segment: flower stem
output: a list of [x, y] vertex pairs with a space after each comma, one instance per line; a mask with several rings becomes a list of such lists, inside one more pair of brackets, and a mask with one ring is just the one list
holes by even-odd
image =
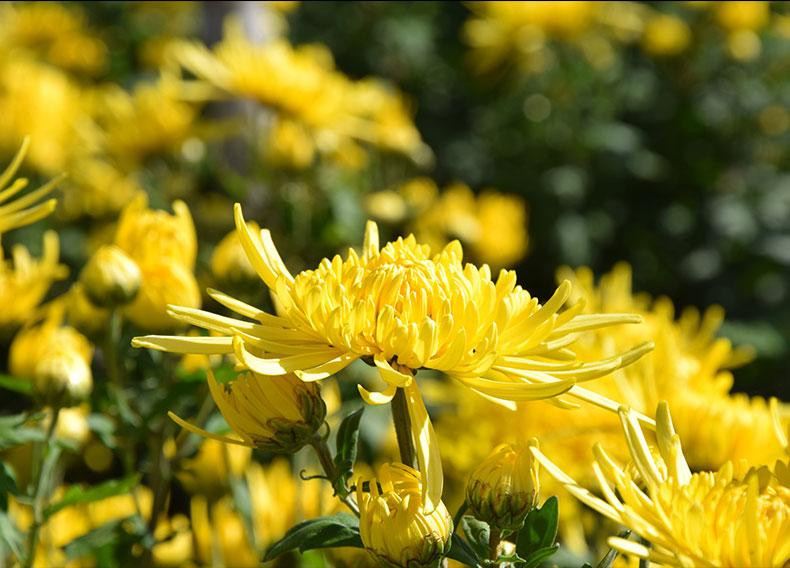
[[44, 442], [44, 449], [41, 455], [41, 463], [37, 470], [37, 477], [32, 498], [33, 502], [33, 521], [29, 533], [27, 548], [27, 553], [24, 566], [28, 568], [33, 566], [38, 542], [39, 532], [44, 522], [43, 515], [44, 503], [48, 485], [51, 480], [51, 475], [59, 456], [59, 451], [55, 443], [55, 433], [61, 407], [55, 407], [52, 412], [51, 422], [48, 427]]
[[323, 470], [333, 486], [337, 489], [339, 485], [344, 487], [339, 487], [338, 498], [359, 518], [359, 509], [356, 503], [351, 497], [343, 484], [334, 483], [337, 479], [338, 475], [330, 450], [325, 439], [317, 436], [311, 440], [310, 444], [316, 453]]
[[396, 393], [391, 403], [391, 407], [401, 461], [401, 462], [410, 467], [414, 467], [415, 461], [415, 452], [412, 439], [411, 425], [405, 392], [403, 388], [397, 388]]
[[500, 529], [494, 528], [493, 527], [490, 529], [489, 542], [489, 560], [496, 560], [498, 557], [498, 550], [502, 537], [502, 533]]

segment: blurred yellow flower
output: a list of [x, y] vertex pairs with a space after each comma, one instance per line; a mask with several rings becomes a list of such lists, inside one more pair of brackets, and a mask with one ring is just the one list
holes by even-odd
[[32, 379], [34, 394], [46, 403], [58, 406], [72, 406], [79, 403], [90, 393], [92, 386], [92, 375], [90, 367], [93, 355], [93, 347], [89, 341], [74, 328], [62, 325], [63, 309], [55, 306], [47, 315], [43, 322], [19, 331], [11, 344], [9, 354], [9, 368], [12, 374], [21, 377]]
[[107, 329], [107, 325], [109, 318], [109, 311], [94, 305], [88, 298], [82, 286], [79, 282], [75, 282], [67, 293], [59, 298], [65, 306], [65, 313], [68, 323], [82, 333], [90, 337], [93, 337]]
[[85, 108], [86, 100], [78, 86], [66, 75], [55, 68], [37, 63], [23, 56], [15, 56], [0, 64], [0, 151], [9, 153], [17, 149], [26, 136], [31, 136], [28, 158], [32, 166], [42, 172], [49, 175], [66, 171], [68, 162], [77, 149], [83, 151], [80, 131], [86, 124]]
[[582, 268], [575, 272], [565, 268], [558, 271], [558, 279], [569, 279], [575, 283], [575, 294], [586, 301], [587, 309], [596, 312], [633, 312], [643, 315], [645, 324], [590, 335], [580, 341], [579, 350], [582, 356], [596, 357], [638, 340], [652, 339], [657, 344], [654, 352], [613, 377], [618, 394], [614, 397], [645, 413], [661, 400], [667, 400], [673, 409], [676, 425], [684, 442], [687, 459], [694, 469], [717, 469], [729, 460], [738, 463], [741, 459], [754, 466], [770, 463], [781, 455], [782, 450], [773, 432], [769, 407], [762, 399], [730, 394], [733, 382], [732, 374], [727, 369], [747, 361], [750, 353], [745, 349], [734, 349], [728, 340], [715, 337], [724, 316], [720, 307], [709, 308], [702, 316], [695, 309], [686, 309], [676, 321], [672, 304], [666, 297], [653, 301], [646, 294], [633, 294], [631, 268], [625, 263], [618, 265], [595, 286], [591, 271]]
[[649, 54], [660, 56], [672, 56], [681, 53], [687, 49], [691, 40], [691, 31], [689, 27], [681, 18], [667, 14], [657, 14], [649, 19], [645, 27], [642, 42], [643, 47]]
[[140, 329], [152, 332], [167, 332], [182, 327], [180, 323], [169, 315], [169, 305], [182, 305], [197, 309], [201, 304], [201, 297], [199, 287], [192, 270], [166, 257], [160, 261], [141, 264], [142, 283], [136, 298], [122, 310], [125, 316]]
[[389, 222], [399, 222], [409, 218], [408, 228], [414, 233], [417, 239], [438, 250], [454, 239], [460, 240], [476, 261], [487, 264], [494, 270], [511, 266], [525, 255], [528, 247], [527, 220], [527, 208], [523, 198], [486, 189], [477, 197], [467, 185], [460, 183], [451, 184], [440, 193], [435, 183], [427, 178], [413, 178], [395, 190], [379, 191], [366, 196], [365, 208], [372, 217]]
[[96, 157], [84, 158], [80, 157], [70, 165], [69, 176], [64, 184], [62, 206], [59, 212], [68, 220], [85, 215], [94, 218], [98, 218], [114, 216], [142, 190], [139, 185], [135, 174], [124, 173], [105, 159]]
[[102, 71], [106, 62], [107, 49], [104, 43], [86, 27], [84, 13], [77, 5], [51, 2], [33, 2], [31, 3], [4, 3], [0, 9], [0, 48], [7, 50], [20, 49], [28, 50], [45, 61], [68, 70], [94, 75]]
[[192, 133], [198, 109], [194, 104], [182, 100], [182, 84], [173, 77], [164, 75], [153, 83], [138, 83], [131, 93], [119, 87], [109, 88], [100, 99], [97, 121], [102, 129], [106, 149], [113, 158], [128, 169], [142, 162], [151, 155], [171, 153], [179, 149], [181, 145]]
[[557, 313], [570, 295], [570, 283], [563, 283], [544, 306], [516, 284], [516, 272], [503, 270], [494, 282], [489, 267], [462, 263], [463, 249], [456, 240], [433, 256], [428, 246], [419, 244], [413, 236], [380, 246], [376, 223], [368, 222], [361, 256], [351, 249], [346, 258], [324, 259], [315, 270], [306, 270], [293, 277], [278, 254], [268, 230], [253, 232], [236, 204], [235, 217], [239, 237], [253, 266], [283, 309], [278, 317], [213, 290], [208, 293], [219, 303], [259, 323], [230, 318], [186, 307], [173, 307], [169, 312], [179, 320], [221, 333], [221, 337], [181, 337], [151, 336], [134, 339], [133, 345], [180, 353], [234, 353], [242, 366], [262, 375], [284, 375], [291, 373], [308, 382], [328, 378], [361, 357], [377, 367], [385, 386], [381, 392], [370, 392], [358, 384], [360, 395], [370, 404], [388, 404], [401, 387], [406, 398], [413, 438], [429, 510], [440, 501], [443, 478], [438, 445], [414, 375], [421, 368], [440, 370], [465, 387], [513, 408], [513, 400], [549, 399], [565, 393], [609, 409], [617, 408], [611, 401], [574, 385], [578, 381], [593, 380], [632, 362], [650, 349], [649, 343], [590, 363], [580, 363], [570, 348], [581, 332], [621, 323], [639, 322], [640, 318], [626, 314], [579, 315], [582, 305]]
[[115, 235], [115, 243], [140, 265], [154, 264], [161, 260], [168, 260], [179, 264], [191, 270], [194, 266], [197, 253], [197, 239], [194, 225], [188, 206], [179, 200], [172, 203], [173, 214], [160, 210], [148, 209], [148, 199], [145, 193], [140, 192], [122, 212]]
[[406, 154], [419, 161], [429, 152], [422, 142], [400, 93], [372, 79], [353, 81], [335, 69], [331, 54], [324, 46], [309, 45], [294, 47], [281, 38], [262, 44], [255, 44], [245, 38], [239, 26], [228, 25], [224, 39], [211, 50], [198, 43], [182, 43], [173, 48], [175, 58], [188, 70], [223, 93], [251, 99], [277, 112], [281, 119], [274, 123], [273, 139], [268, 142], [269, 153], [275, 158], [287, 156], [292, 166], [308, 165], [313, 152], [312, 147], [328, 155], [347, 152], [344, 148], [356, 148], [358, 143], [367, 143], [384, 149]]
[[315, 155], [315, 144], [312, 134], [303, 124], [285, 117], [276, 117], [266, 138], [265, 149], [265, 158], [270, 164], [298, 169], [304, 169], [312, 165]]
[[360, 510], [360, 535], [365, 548], [383, 566], [406, 568], [428, 568], [437, 566], [442, 557], [449, 551], [453, 528], [452, 518], [442, 502], [427, 510], [422, 502], [419, 472], [403, 464], [385, 464], [378, 469], [377, 476], [368, 480], [369, 492], [363, 491], [363, 478], [357, 480], [357, 500]]
[[177, 477], [186, 490], [191, 494], [200, 494], [212, 501], [229, 491], [230, 477], [242, 478], [250, 462], [251, 448], [235, 445], [228, 445], [212, 439], [204, 439], [197, 453], [194, 457], [182, 461]]
[[43, 239], [43, 253], [41, 259], [35, 260], [24, 246], [16, 245], [12, 248], [10, 260], [6, 258], [0, 246], [0, 304], [3, 308], [0, 312], [0, 335], [5, 337], [32, 318], [36, 308], [44, 298], [53, 282], [67, 276], [67, 268], [59, 263], [59, 240], [55, 231], [47, 231]]
[[191, 215], [187, 206], [181, 201], [175, 201], [172, 206], [174, 214], [148, 208], [147, 196], [142, 192], [122, 211], [115, 237], [115, 244], [128, 254], [139, 266], [142, 276], [141, 287], [133, 302], [124, 308], [125, 315], [139, 328], [150, 331], [167, 331], [176, 328], [179, 324], [167, 314], [169, 304], [199, 307], [201, 303], [199, 288], [193, 272], [197, 251], [197, 239]]
[[[248, 289], [252, 283], [258, 283], [257, 273], [248, 258], [241, 243], [237, 231], [233, 230], [224, 237], [215, 248], [211, 258], [211, 268], [212, 274], [220, 286], [233, 290], [238, 289]], [[257, 224], [251, 223], [252, 231], [259, 231]]]
[[620, 552], [669, 566], [703, 566], [784, 567], [790, 559], [790, 488], [781, 484], [774, 473], [767, 469], [751, 470], [743, 477], [735, 476], [733, 465], [729, 462], [717, 471], [704, 471], [692, 474], [684, 456], [680, 437], [675, 433], [667, 404], [662, 402], [657, 409], [657, 453], [650, 448], [632, 411], [621, 409], [620, 416], [624, 435], [632, 460], [627, 467], [619, 466], [599, 444], [595, 448], [596, 459], [593, 466], [603, 500], [577, 484], [536, 448], [531, 449], [541, 464], [576, 497], [591, 508], [625, 526], [650, 542], [650, 546], [617, 537], [609, 538], [609, 544]]
[[717, 2], [716, 7], [715, 15], [718, 22], [722, 27], [730, 31], [745, 30], [757, 31], [767, 26], [770, 19], [770, 3], [766, 1], [725, 1], [727, 2]]

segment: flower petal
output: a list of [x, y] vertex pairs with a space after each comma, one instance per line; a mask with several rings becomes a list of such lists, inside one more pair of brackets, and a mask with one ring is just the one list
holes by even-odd
[[405, 389], [408, 411], [411, 424], [412, 435], [421, 475], [423, 502], [428, 513], [433, 512], [440, 503], [443, 490], [443, 473], [439, 446], [438, 441], [418, 387], [416, 381], [412, 381]]
[[368, 404], [377, 406], [389, 403], [395, 395], [397, 388], [395, 385], [388, 384], [386, 388], [382, 391], [369, 391], [360, 384], [358, 384], [357, 387], [360, 394], [364, 401]]
[[401, 372], [393, 368], [382, 353], [377, 353], [374, 357], [374, 362], [380, 373], [383, 380], [389, 384], [399, 387], [405, 387], [412, 383], [413, 379], [413, 376]]

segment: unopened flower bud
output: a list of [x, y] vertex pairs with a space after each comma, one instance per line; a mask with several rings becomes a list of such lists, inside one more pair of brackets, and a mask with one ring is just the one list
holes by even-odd
[[[234, 432], [239, 436], [244, 445], [278, 453], [295, 453], [310, 441], [324, 422], [326, 415], [326, 406], [320, 395], [320, 388], [316, 383], [302, 381], [293, 374], [271, 377], [245, 372], [226, 385], [219, 384], [209, 370], [208, 382], [211, 394], [221, 413]], [[204, 432], [171, 413], [170, 416], [182, 426], [195, 432], [217, 438], [218, 436]]]
[[42, 358], [35, 367], [33, 382], [33, 390], [36, 398], [46, 404], [58, 407], [73, 406], [80, 403], [90, 395], [92, 388], [92, 375], [90, 367], [83, 357], [75, 350], [58, 350]]
[[385, 464], [378, 469], [378, 478], [369, 480], [369, 492], [363, 491], [363, 479], [357, 481], [357, 499], [360, 511], [360, 536], [365, 547], [380, 565], [396, 568], [432, 568], [438, 566], [442, 559], [449, 551], [453, 528], [452, 518], [441, 500], [433, 511], [428, 511], [422, 501], [420, 474], [412, 468], [402, 464]]
[[472, 473], [466, 487], [466, 499], [475, 518], [486, 522], [491, 526], [504, 531], [516, 531], [522, 526], [527, 514], [537, 505], [539, 489], [538, 462], [534, 459], [528, 445], [536, 445], [537, 441], [533, 440], [526, 444], [509, 444], [503, 445], [494, 450]]
[[137, 294], [141, 284], [141, 273], [138, 266], [125, 252], [115, 245], [107, 245], [100, 248], [90, 259], [80, 275], [80, 279], [89, 298], [97, 306], [109, 308], [127, 304], [132, 301]]

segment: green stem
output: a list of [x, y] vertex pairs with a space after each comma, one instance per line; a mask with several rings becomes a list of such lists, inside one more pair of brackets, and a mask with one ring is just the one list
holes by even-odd
[[49, 424], [44, 442], [44, 449], [41, 453], [41, 462], [37, 470], [37, 478], [35, 482], [35, 489], [32, 497], [33, 505], [33, 521], [29, 533], [26, 560], [24, 566], [28, 568], [33, 566], [37, 547], [40, 529], [44, 523], [43, 515], [44, 503], [48, 485], [51, 480], [51, 472], [54, 468], [60, 453], [54, 444], [56, 428], [60, 412], [60, 406], [53, 409], [50, 425]]
[[415, 452], [412, 439], [411, 425], [405, 392], [403, 388], [397, 388], [396, 393], [391, 403], [392, 414], [401, 461], [403, 463], [411, 467], [415, 467]]
[[[322, 467], [327, 477], [335, 487], [342, 484], [334, 483], [338, 475], [330, 450], [326, 442], [323, 438], [316, 436], [311, 440], [310, 445], [315, 451]], [[360, 513], [357, 503], [351, 497], [345, 487], [341, 487], [337, 497], [358, 517]]]
[[498, 557], [498, 550], [502, 537], [502, 533], [500, 529], [494, 528], [493, 527], [490, 529], [489, 542], [489, 560], [496, 560]]
[[[163, 417], [162, 423], [157, 432], [156, 443], [152, 449], [151, 458], [150, 483], [154, 496], [148, 526], [149, 535], [153, 535], [160, 515], [164, 512], [167, 501], [172, 473], [172, 463], [165, 455], [164, 445], [169, 436], [174, 423], [167, 417]], [[168, 391], [172, 386], [174, 370], [174, 359], [166, 355], [162, 360], [163, 376], [162, 387]], [[153, 546], [146, 549], [143, 560], [143, 566], [153, 566]]]

